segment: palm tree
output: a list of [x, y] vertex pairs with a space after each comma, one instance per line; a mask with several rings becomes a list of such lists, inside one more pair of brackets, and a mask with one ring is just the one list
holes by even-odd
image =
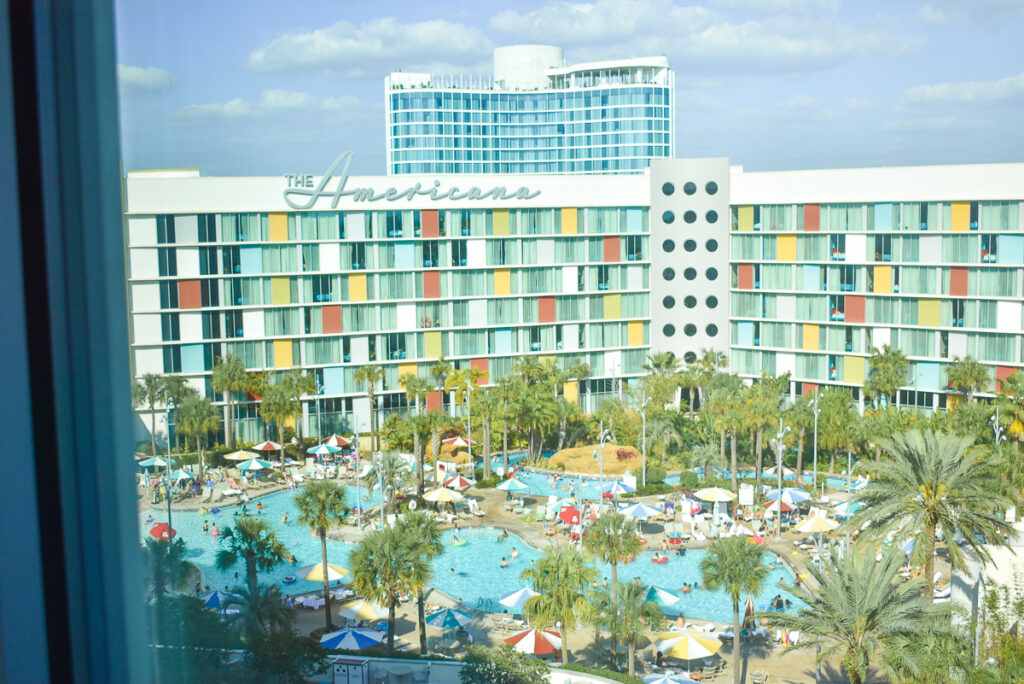
[[669, 413], [665, 411], [661, 411], [650, 417], [647, 424], [648, 447], [652, 456], [658, 455], [663, 462], [668, 452], [673, 447], [683, 446], [683, 437]]
[[[189, 384], [186, 377], [179, 375], [163, 376], [163, 390], [166, 397], [170, 399], [175, 407], [181, 407], [187, 398], [198, 395], [198, 391], [193, 386]], [[180, 430], [175, 430], [175, 447], [180, 453]]]
[[775, 376], [763, 371], [758, 381], [749, 387], [746, 393], [746, 417], [747, 427], [755, 432], [756, 488], [757, 493], [761, 491], [763, 468], [763, 439], [764, 429], [773, 425], [778, 418], [780, 410], [780, 404], [784, 396], [784, 389], [789, 387], [789, 372], [781, 376]]
[[1008, 377], [1001, 380], [1000, 393], [995, 402], [1001, 413], [1000, 421], [1007, 430], [1007, 434], [1019, 442], [1024, 441], [1024, 372], [1017, 371]]
[[279, 539], [271, 526], [265, 519], [245, 515], [237, 517], [234, 528], [227, 527], [222, 531], [220, 541], [221, 546], [216, 555], [216, 567], [222, 571], [230, 569], [239, 559], [244, 560], [246, 575], [246, 585], [251, 595], [257, 593], [257, 571], [269, 571], [284, 561], [287, 553], [284, 543]]
[[133, 399], [136, 407], [146, 406], [150, 416], [150, 424], [152, 456], [157, 456], [155, 438], [155, 419], [158, 403], [164, 394], [164, 379], [159, 375], [152, 373], [145, 373], [140, 381], [136, 382], [133, 389]]
[[703, 469], [705, 478], [709, 477], [712, 471], [712, 467], [722, 467], [726, 464], [720, 453], [719, 447], [711, 443], [707, 443], [695, 446], [692, 453], [692, 463], [695, 465], [699, 464]]
[[226, 620], [233, 630], [248, 639], [274, 632], [292, 628], [294, 613], [286, 604], [278, 586], [274, 584], [260, 584], [253, 588], [241, 587], [232, 590], [236, 598], [229, 605], [237, 608], [238, 612], [227, 615]]
[[807, 569], [817, 583], [817, 589], [809, 590], [806, 583], [799, 588], [799, 596], [808, 605], [796, 614], [770, 613], [773, 625], [802, 633], [798, 648], [821, 647], [817, 657], [819, 663], [839, 655], [850, 684], [860, 684], [865, 681], [867, 670], [898, 638], [907, 636], [921, 629], [923, 621], [936, 609], [919, 596], [923, 581], [919, 578], [906, 582], [894, 582], [901, 561], [896, 551], [889, 550], [878, 563], [872, 555], [855, 551], [844, 555], [837, 563], [824, 566], [810, 564]]
[[672, 351], [666, 352], [657, 352], [648, 354], [647, 360], [641, 367], [646, 373], [663, 377], [668, 378], [673, 376], [680, 372], [682, 365], [680, 361]]
[[953, 362], [946, 369], [949, 385], [963, 394], [966, 402], [970, 403], [973, 399], [976, 392], [986, 390], [990, 381], [987, 367], [983, 364], [969, 356], [963, 359], [956, 357]]
[[[396, 505], [395, 493], [403, 490], [411, 474], [410, 465], [395, 451], [379, 452], [379, 457], [375, 461], [375, 470], [378, 476], [378, 481], [382, 484], [383, 490], [381, 494], [382, 500], [381, 509], [382, 527], [385, 523], [384, 508], [385, 501], [393, 513]], [[392, 494], [389, 498], [385, 496], [387, 489], [391, 489]]]
[[225, 422], [226, 442], [229, 449], [234, 448], [235, 438], [233, 406], [234, 402], [234, 393], [246, 390], [248, 378], [243, 361], [239, 358], [230, 354], [217, 359], [213, 368], [212, 381], [214, 390], [223, 393], [226, 405], [226, 418]]
[[[398, 523], [396, 527], [408, 540], [412, 547], [412, 552], [420, 557], [425, 563], [426, 568], [432, 568], [431, 561], [443, 553], [440, 531], [436, 520], [421, 512], [407, 513]], [[427, 648], [424, 597], [423, 588], [430, 578], [428, 577], [421, 582], [417, 591], [417, 617], [420, 636], [420, 648], [421, 654], [425, 654]]]
[[196, 395], [187, 398], [177, 412], [177, 418], [178, 428], [182, 433], [195, 439], [197, 449], [200, 481], [204, 479], [205, 462], [203, 450], [203, 440], [208, 433], [216, 431], [220, 424], [218, 413], [216, 408], [209, 399]]
[[592, 608], [584, 596], [584, 591], [598, 576], [597, 570], [587, 566], [583, 556], [575, 549], [563, 546], [549, 548], [536, 563], [521, 573], [521, 578], [531, 582], [534, 590], [542, 593], [528, 599], [524, 605], [524, 615], [531, 624], [542, 629], [559, 624], [561, 631], [561, 664], [568, 664], [568, 633], [591, 620]]
[[[399, 378], [399, 385], [405, 390], [407, 401], [415, 406], [416, 417], [422, 416], [422, 408], [421, 401], [425, 399], [431, 388], [430, 382], [414, 373], [404, 373]], [[418, 460], [418, 472], [420, 476], [419, 495], [422, 496], [423, 491], [423, 456], [421, 440], [422, 432], [417, 430], [413, 428], [413, 448]]]
[[852, 449], [856, 414], [851, 396], [847, 390], [838, 388], [829, 388], [819, 394], [820, 413], [819, 418], [819, 447], [827, 451], [830, 457], [829, 468], [829, 473], [835, 473], [835, 461], [836, 453], [844, 449]]
[[412, 416], [410, 426], [414, 439], [414, 447], [417, 460], [417, 495], [422, 498], [425, 486], [425, 450], [426, 442], [434, 432], [435, 417], [430, 414]]
[[498, 382], [496, 386], [498, 395], [501, 399], [503, 408], [502, 415], [502, 439], [503, 475], [507, 476], [509, 471], [508, 452], [508, 442], [509, 412], [512, 399], [515, 395], [516, 385], [517, 387], [516, 379], [511, 375], [505, 375]]
[[[486, 479], [491, 477], [492, 442], [492, 429], [494, 421], [500, 414], [502, 407], [501, 399], [493, 389], [488, 387], [479, 389], [473, 405], [473, 413], [479, 417], [481, 428], [481, 435], [483, 466], [483, 477]], [[560, 402], [566, 402], [562, 398]]]
[[452, 372], [453, 368], [451, 364], [442, 355], [435, 363], [430, 366], [429, 373], [436, 380], [436, 384], [438, 395], [438, 407], [442, 417], [444, 414], [444, 401], [443, 392], [447, 377]]
[[[611, 590], [611, 602], [616, 603], [617, 565], [621, 562], [636, 557], [642, 548], [634, 520], [612, 509], [598, 517], [595, 523], [587, 528], [583, 538], [583, 544], [590, 553], [610, 565], [612, 585]], [[617, 638], [613, 631], [613, 654], [615, 651]]]
[[[291, 417], [301, 417], [303, 413], [302, 408], [301, 397], [315, 394], [317, 390], [315, 378], [311, 373], [305, 373], [295, 368], [283, 374], [278, 383], [293, 403], [296, 412]], [[302, 421], [296, 421], [296, 434], [301, 443], [303, 439]]]
[[159, 601], [168, 590], [182, 589], [193, 575], [197, 573], [197, 568], [190, 562], [186, 560], [187, 552], [185, 542], [179, 537], [170, 542], [147, 537], [145, 541], [144, 552], [144, 562], [147, 582], [152, 589], [154, 597]]
[[280, 384], [267, 384], [263, 390], [259, 410], [266, 423], [274, 422], [277, 427], [278, 439], [279, 443], [284, 444], [284, 428], [287, 421], [302, 413], [301, 405], [288, 388]]
[[874, 400], [879, 402], [884, 398], [887, 403], [893, 404], [896, 391], [906, 384], [906, 379], [909, 366], [909, 361], [901, 350], [884, 345], [882, 349], [874, 348], [869, 359], [870, 375], [864, 386], [865, 393]]
[[759, 546], [750, 544], [743, 537], [729, 537], [713, 541], [708, 545], [706, 554], [700, 563], [705, 586], [710, 591], [722, 590], [731, 598], [733, 609], [733, 679], [735, 684], [742, 684], [742, 669], [740, 663], [741, 626], [740, 619], [740, 599], [743, 594], [759, 595], [768, 574], [768, 567], [761, 563], [762, 550]]
[[648, 374], [644, 377], [643, 382], [647, 395], [651, 398], [654, 405], [662, 408], [670, 401], [675, 402], [682, 364], [673, 352], [659, 352], [648, 355], [647, 360], [640, 368]]
[[803, 464], [804, 448], [808, 430], [813, 429], [814, 421], [814, 410], [812, 406], [810, 397], [802, 396], [785, 412], [787, 423], [792, 427], [797, 437], [796, 454], [797, 458], [796, 465], [796, 484], [803, 484]]
[[662, 614], [657, 603], [647, 600], [647, 591], [645, 585], [635, 580], [625, 583], [612, 583], [610, 590], [598, 590], [591, 592], [589, 597], [593, 610], [592, 620], [597, 628], [605, 627], [612, 636], [612, 658], [617, 660], [616, 644], [620, 639], [628, 645], [628, 673], [630, 677], [635, 677], [635, 653], [637, 642], [655, 621], [661, 620]]
[[866, 526], [861, 537], [870, 540], [882, 539], [891, 531], [906, 529], [916, 538], [912, 557], [925, 566], [926, 596], [931, 599], [934, 588], [934, 553], [938, 528], [942, 529], [950, 562], [954, 569], [963, 569], [965, 559], [959, 541], [985, 562], [991, 562], [990, 545], [1006, 545], [1005, 537], [1012, 533], [1012, 526], [998, 516], [1015, 503], [1001, 494], [997, 474], [978, 449], [971, 449], [971, 439], [927, 431], [912, 430], [883, 442], [883, 448], [891, 458], [872, 465], [875, 476], [856, 497], [865, 506], [847, 523], [852, 530]]
[[558, 416], [556, 403], [552, 399], [545, 386], [536, 382], [522, 381], [517, 384], [518, 390], [512, 401], [512, 406], [516, 422], [520, 431], [526, 434], [528, 454], [531, 460], [539, 460], [545, 434], [550, 428], [557, 424]]
[[701, 383], [701, 370], [696, 364], [691, 364], [677, 375], [679, 387], [686, 391], [688, 399], [687, 411], [691, 420], [694, 420], [695, 410], [695, 396]]
[[387, 646], [389, 651], [394, 650], [395, 617], [397, 608], [401, 601], [401, 596], [418, 592], [430, 576], [430, 564], [425, 561], [405, 529], [396, 527], [373, 531], [364, 538], [350, 556], [352, 578], [349, 585], [361, 596], [388, 608], [388, 623]]
[[[460, 408], [467, 402], [471, 413], [474, 397], [478, 394], [477, 382], [484, 374], [474, 366], [470, 366], [463, 369], [454, 370], [447, 375], [444, 386], [446, 392], [454, 392], [454, 401]], [[466, 423], [467, 433], [467, 440], [472, 438], [472, 427], [467, 419]], [[476, 471], [474, 466], [471, 470]]]
[[295, 495], [294, 500], [298, 513], [299, 521], [310, 528], [320, 538], [322, 557], [322, 566], [326, 619], [326, 627], [329, 632], [332, 626], [331, 598], [329, 589], [327, 547], [327, 532], [331, 525], [342, 520], [347, 508], [344, 487], [330, 480], [312, 480]]
[[702, 404], [706, 399], [706, 388], [708, 384], [718, 372], [728, 367], [728, 358], [725, 353], [709, 348], [704, 348], [702, 352], [697, 364], [701, 371], [699, 375], [700, 380], [699, 389], [700, 397]]
[[370, 364], [361, 366], [355, 373], [354, 379], [357, 384], [361, 384], [365, 383], [369, 405], [371, 424], [371, 433], [374, 452], [380, 452], [380, 447], [379, 436], [377, 430], [377, 415], [375, 393], [377, 384], [383, 381], [384, 376], [384, 372], [382, 367]]
[[[928, 612], [918, 628], [910, 632], [896, 634], [889, 639], [883, 654], [883, 667], [891, 681], [898, 681], [904, 684], [931, 684], [935, 682], [959, 682], [970, 681], [974, 684], [984, 681], [973, 670], [972, 640], [964, 626], [955, 624], [950, 610], [942, 609], [937, 612]], [[973, 678], [967, 680], [968, 672]]]

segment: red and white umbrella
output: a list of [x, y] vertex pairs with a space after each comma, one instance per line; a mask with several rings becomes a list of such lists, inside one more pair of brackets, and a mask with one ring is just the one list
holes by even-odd
[[466, 447], [472, 444], [476, 445], [476, 441], [468, 440], [461, 436], [457, 436], [443, 440], [443, 444], [446, 445], [453, 446], [457, 448]]
[[795, 508], [781, 498], [763, 505], [765, 511], [780, 512], [791, 512]]
[[351, 442], [347, 439], [337, 434], [332, 434], [320, 443], [339, 448], [351, 446]]
[[569, 525], [578, 524], [580, 520], [580, 514], [578, 509], [570, 505], [562, 507], [558, 514], [559, 519]]
[[561, 637], [559, 633], [547, 630], [539, 630], [530, 628], [505, 639], [505, 643], [513, 645], [516, 650], [522, 653], [532, 655], [550, 655], [561, 648]]
[[444, 486], [450, 488], [455, 489], [460, 491], [471, 487], [474, 483], [462, 476], [459, 475], [444, 482]]
[[149, 532], [151, 536], [159, 540], [168, 540], [176, 534], [176, 530], [169, 528], [168, 523], [157, 523], [152, 526]]
[[282, 445], [271, 441], [265, 441], [265, 442], [255, 445], [252, 448], [253, 450], [266, 452], [275, 451], [279, 451], [282, 449]]

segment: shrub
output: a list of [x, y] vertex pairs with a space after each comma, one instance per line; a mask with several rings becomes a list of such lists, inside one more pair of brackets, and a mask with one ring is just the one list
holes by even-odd
[[695, 489], [701, 486], [701, 482], [696, 472], [687, 470], [681, 473], [678, 486], [683, 489]]
[[626, 684], [643, 684], [643, 680], [638, 677], [632, 677], [627, 674], [608, 670], [588, 667], [577, 663], [571, 663], [564, 665], [557, 665], [557, 669], [580, 672], [586, 674], [590, 674]]
[[650, 465], [647, 467], [646, 478], [648, 484], [657, 483], [663, 483], [668, 473], [661, 467], [654, 465]]
[[549, 668], [548, 663], [518, 652], [511, 645], [503, 644], [499, 648], [493, 649], [480, 646], [470, 646], [464, 659], [466, 665], [461, 669], [459, 674], [462, 684], [531, 684], [547, 681]]

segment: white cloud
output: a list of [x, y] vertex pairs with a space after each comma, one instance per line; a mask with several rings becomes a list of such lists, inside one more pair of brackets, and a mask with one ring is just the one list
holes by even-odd
[[[668, 0], [594, 0], [590, 2], [552, 0], [541, 8], [529, 11], [505, 10], [491, 19], [490, 28], [515, 40], [557, 44], [572, 49], [574, 59], [607, 59], [613, 56], [668, 54], [675, 71], [682, 73], [736, 73], [795, 72], [825, 69], [846, 61], [855, 56], [902, 54], [915, 48], [922, 42], [916, 36], [896, 34], [876, 27], [863, 28], [832, 18], [777, 16], [737, 23], [706, 7], [681, 7]], [[608, 44], [620, 45], [620, 55], [609, 55]]]
[[118, 81], [121, 89], [126, 92], [156, 92], [168, 90], [178, 79], [171, 73], [153, 66], [143, 67], [121, 64], [117, 64], [117, 71]]
[[464, 24], [438, 20], [403, 24], [390, 17], [368, 21], [358, 26], [343, 20], [323, 29], [291, 31], [259, 47], [248, 56], [247, 66], [254, 71], [275, 72], [306, 70], [322, 70], [353, 78], [381, 77], [396, 69], [438, 72], [478, 66], [491, 55], [492, 43], [480, 30]]
[[676, 106], [680, 114], [685, 117], [687, 112], [696, 111], [717, 111], [725, 109], [725, 104], [720, 100], [716, 98], [698, 90], [676, 90]]
[[936, 103], [968, 103], [984, 101], [998, 101], [1024, 96], [1024, 72], [1017, 75], [990, 81], [975, 81], [953, 82], [916, 86], [905, 91], [902, 98], [903, 102], [907, 104]]
[[379, 109], [380, 105], [368, 105], [353, 96], [322, 98], [303, 92], [280, 90], [267, 90], [262, 92], [259, 99], [253, 103], [239, 97], [223, 103], [192, 104], [175, 112], [179, 116], [189, 118], [235, 118], [263, 116], [289, 112], [340, 112], [356, 115]]
[[929, 5], [923, 5], [918, 10], [918, 15], [923, 22], [930, 24], [944, 24], [948, 22], [948, 17], [946, 13], [943, 9]]
[[808, 110], [816, 108], [818, 104], [817, 99], [811, 96], [805, 95], [799, 95], [790, 98], [779, 103], [778, 107], [784, 109], [793, 111], [798, 110]]
[[845, 102], [845, 109], [852, 111], [866, 111], [874, 108], [874, 104], [870, 101], [862, 98], [854, 97], [850, 97]]
[[840, 7], [840, 0], [712, 0], [717, 4], [728, 7], [765, 14], [778, 13], [802, 13], [820, 10], [831, 11], [837, 11]]
[[887, 130], [898, 132], [944, 131], [974, 127], [973, 121], [952, 116], [937, 116], [900, 120], [887, 122], [883, 127]]

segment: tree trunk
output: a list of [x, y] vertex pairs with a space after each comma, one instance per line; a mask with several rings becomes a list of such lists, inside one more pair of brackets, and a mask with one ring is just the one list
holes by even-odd
[[396, 617], [396, 605], [393, 601], [389, 601], [388, 616], [387, 652], [394, 652], [394, 637]]
[[372, 391], [368, 393], [369, 404], [371, 415], [370, 414], [371, 424], [371, 442], [374, 452], [379, 452], [380, 450], [379, 437], [377, 433], [377, 413], [375, 405], [375, 399]]
[[719, 431], [720, 433], [720, 463], [725, 461], [726, 435], [726, 431], [723, 429]]
[[936, 524], [932, 522], [927, 522], [925, 530], [927, 535], [925, 550], [926, 557], [924, 569], [926, 582], [925, 589], [925, 599], [931, 604], [934, 600], [934, 590], [935, 586], [934, 577], [934, 556], [935, 546]]
[[567, 428], [567, 416], [561, 416], [559, 422], [559, 439], [558, 444], [557, 451], [561, 451], [564, 446]]
[[503, 459], [503, 476], [508, 477], [509, 470], [508, 451], [508, 402], [506, 398], [504, 402], [504, 409], [502, 437]]
[[491, 433], [490, 418], [486, 418], [481, 421], [483, 436], [482, 434], [483, 452], [483, 476], [486, 480], [491, 477]]
[[568, 647], [567, 649], [568, 631], [564, 627], [564, 621], [563, 623], [561, 635], [561, 661], [563, 665], [568, 665]]
[[829, 455], [829, 474], [832, 475], [835, 473], [835, 455], [834, 451], [830, 450]]
[[875, 458], [876, 464], [879, 460], [880, 461], [881, 452], [881, 448], [877, 443], [874, 447]]
[[318, 530], [320, 538], [322, 555], [322, 567], [326, 620], [326, 631], [331, 631], [333, 626], [332, 621], [332, 616], [331, 599], [329, 587], [327, 551], [326, 541], [327, 531], [325, 527]]
[[150, 413], [151, 417], [151, 440], [152, 456], [155, 457], [157, 456], [155, 440], [155, 416], [156, 412], [155, 409], [151, 409]]
[[200, 438], [197, 434], [196, 440], [199, 471], [199, 475], [200, 481], [204, 481], [204, 476], [205, 466]]
[[731, 431], [731, 479], [733, 492], [738, 495], [738, 466], [737, 447], [738, 431], [734, 427]]
[[423, 590], [419, 589], [417, 592], [417, 618], [419, 630], [420, 648], [421, 655], [427, 654], [427, 639], [425, 631], [425, 610]]
[[423, 496], [424, 482], [424, 478], [423, 469], [424, 465], [420, 450], [420, 441], [418, 432], [414, 428], [413, 432], [414, 448], [414, 453], [417, 459], [418, 489], [419, 496]]
[[691, 421], [695, 420], [694, 419], [694, 396], [695, 394], [693, 386], [689, 390], [689, 412]]
[[635, 637], [628, 640], [628, 675], [631, 677], [635, 677], [635, 665], [634, 661], [635, 657]]
[[763, 460], [763, 427], [758, 425], [756, 432], [756, 439], [755, 443], [756, 455], [756, 494], [759, 498], [761, 495]]
[[257, 589], [257, 569], [254, 555], [250, 553], [245, 554], [246, 580], [250, 593], [250, 597], [255, 597]]
[[738, 598], [733, 601], [733, 632], [734, 636], [733, 641], [733, 678], [734, 684], [742, 684], [742, 665], [740, 661], [741, 643], [741, 629], [740, 620], [739, 603]]
[[229, 449], [233, 449], [234, 445], [234, 433], [232, 428], [234, 424], [233, 407], [233, 402], [230, 389], [224, 392], [227, 410], [227, 420], [225, 421], [226, 435], [226, 441]]
[[617, 649], [618, 643], [617, 639], [616, 624], [618, 620], [618, 611], [616, 585], [617, 579], [617, 562], [610, 563], [612, 580], [610, 592], [612, 607], [615, 612], [613, 618], [612, 624], [609, 625], [611, 634], [611, 658], [613, 665], [617, 666], [618, 651]]
[[799, 431], [797, 450], [796, 477], [796, 483], [800, 486], [803, 482], [803, 458], [806, 429], [802, 427]]

